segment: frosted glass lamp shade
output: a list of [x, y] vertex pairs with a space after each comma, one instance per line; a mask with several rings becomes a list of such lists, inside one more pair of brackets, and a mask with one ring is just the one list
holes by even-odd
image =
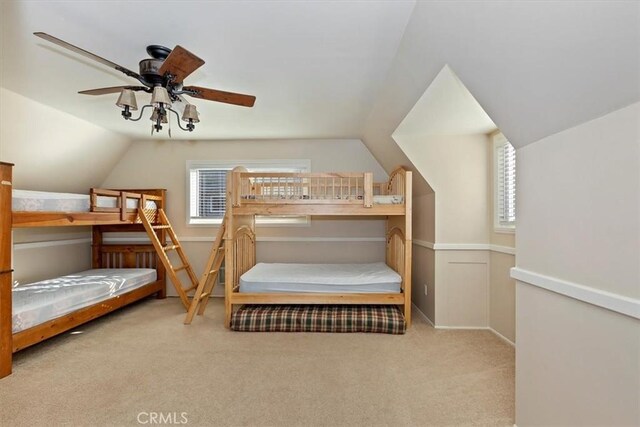
[[134, 111], [138, 109], [135, 94], [132, 90], [126, 88], [122, 90], [116, 103], [117, 106], [121, 108], [129, 107], [129, 109]]
[[201, 120], [199, 120], [199, 115], [197, 111], [196, 106], [191, 104], [187, 104], [189, 105], [186, 105], [182, 116], [182, 120], [188, 122], [190, 119], [193, 123], [197, 123]]
[[153, 90], [152, 96], [151, 103], [156, 106], [161, 103], [169, 105], [171, 104], [171, 100], [167, 91], [164, 87], [160, 86], [156, 86]]

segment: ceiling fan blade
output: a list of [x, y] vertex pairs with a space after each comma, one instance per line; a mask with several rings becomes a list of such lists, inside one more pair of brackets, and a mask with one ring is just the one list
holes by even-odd
[[183, 88], [187, 95], [198, 98], [219, 102], [242, 106], [249, 107], [253, 107], [256, 99], [255, 96], [229, 92], [194, 86], [187, 86]]
[[174, 83], [180, 83], [189, 75], [204, 64], [205, 61], [178, 45], [171, 51], [171, 52], [165, 60], [159, 70], [159, 74], [164, 76], [167, 72], [174, 76]]
[[83, 49], [55, 37], [43, 32], [33, 32], [34, 35], [50, 42], [93, 60], [124, 73], [129, 76], [140, 80], [141, 76], [137, 73], [108, 60]]
[[88, 90], [80, 91], [77, 93], [87, 95], [101, 95], [121, 92], [123, 88], [124, 89], [129, 89], [135, 91], [147, 90], [147, 88], [140, 86], [118, 86], [114, 87], [108, 87]]

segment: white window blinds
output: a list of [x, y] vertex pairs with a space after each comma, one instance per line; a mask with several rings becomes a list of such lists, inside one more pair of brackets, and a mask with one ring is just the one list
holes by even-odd
[[[239, 165], [246, 167], [251, 172], [310, 172], [310, 160], [255, 160], [253, 161], [187, 161], [187, 168], [188, 183], [187, 190], [187, 206], [189, 214], [188, 219], [188, 224], [219, 224], [224, 216], [226, 205], [226, 185], [227, 173]], [[304, 216], [257, 216], [256, 222], [262, 224], [308, 224], [308, 218]]]
[[495, 206], [496, 216], [495, 220], [497, 227], [511, 227], [515, 226], [516, 218], [516, 152], [513, 146], [501, 135], [496, 139], [495, 150], [496, 148], [495, 167], [496, 174], [495, 185], [496, 183], [495, 193], [496, 201]]
[[226, 200], [226, 176], [229, 169], [196, 168], [190, 170], [191, 190], [192, 196], [190, 205], [190, 216], [192, 220], [205, 219], [220, 219], [224, 217]]

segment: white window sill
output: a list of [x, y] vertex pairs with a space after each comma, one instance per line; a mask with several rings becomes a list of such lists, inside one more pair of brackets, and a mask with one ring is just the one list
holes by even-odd
[[516, 230], [516, 226], [498, 226], [494, 227], [494, 233], [507, 234], [515, 234]]

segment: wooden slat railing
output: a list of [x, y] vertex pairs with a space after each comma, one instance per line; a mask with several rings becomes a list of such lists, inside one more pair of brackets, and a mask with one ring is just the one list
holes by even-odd
[[[137, 213], [139, 207], [155, 210], [162, 207], [163, 197], [155, 194], [140, 193], [129, 190], [119, 190], [92, 188], [90, 190], [90, 212], [115, 212], [120, 213], [120, 217], [121, 221], [125, 221], [130, 215]], [[109, 207], [99, 206], [99, 198], [104, 198], [113, 199], [115, 206]], [[127, 206], [129, 200], [134, 200], [135, 202], [131, 208]], [[149, 201], [156, 203], [147, 207]]]
[[341, 205], [362, 205], [370, 208], [373, 204], [374, 196], [381, 195], [405, 195], [406, 170], [400, 167], [391, 172], [388, 182], [378, 183], [373, 182], [373, 174], [369, 172], [361, 173], [291, 173], [269, 172], [247, 172], [243, 170], [232, 171], [229, 181], [232, 188], [234, 206], [269, 204], [318, 204]]

